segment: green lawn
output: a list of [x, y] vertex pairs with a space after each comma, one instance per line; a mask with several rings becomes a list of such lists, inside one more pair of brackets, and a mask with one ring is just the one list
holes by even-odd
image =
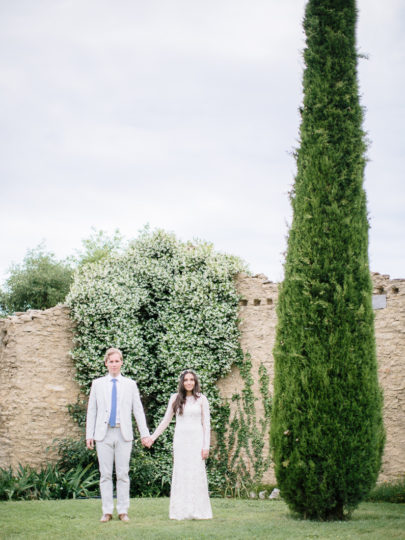
[[198, 540], [202, 539], [230, 539], [234, 540], [257, 539], [348, 539], [352, 540], [363, 538], [368, 540], [379, 539], [389, 540], [396, 539], [405, 539], [405, 505], [386, 503], [364, 503], [354, 514], [352, 520], [345, 522], [322, 523], [297, 520], [291, 516], [285, 504], [280, 501], [269, 501], [230, 499], [212, 499], [214, 519], [207, 521], [192, 521], [176, 522], [168, 519], [168, 499], [132, 499], [129, 514], [131, 520], [129, 524], [121, 523], [116, 519], [103, 525], [98, 521], [101, 516], [100, 500], [28, 501], [30, 502], [0, 502], [0, 539], [98, 539], [109, 538]]

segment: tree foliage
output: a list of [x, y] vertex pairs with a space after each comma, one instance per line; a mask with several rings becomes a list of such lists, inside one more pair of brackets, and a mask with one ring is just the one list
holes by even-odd
[[76, 256], [71, 258], [73, 263], [77, 266], [98, 262], [111, 256], [122, 254], [126, 247], [126, 243], [123, 236], [117, 228], [111, 236], [105, 230], [98, 230], [93, 227], [92, 232], [89, 237], [82, 240], [82, 249], [77, 251]]
[[69, 290], [72, 279], [73, 271], [69, 263], [57, 260], [54, 254], [45, 250], [44, 245], [40, 243], [38, 247], [28, 251], [22, 263], [11, 266], [4, 290], [0, 294], [0, 310], [5, 314], [32, 309], [46, 309], [64, 301]]
[[307, 5], [304, 23], [306, 38], [303, 106], [299, 148], [297, 154], [297, 175], [291, 196], [293, 219], [288, 240], [284, 281], [280, 288], [275, 356], [275, 385], [271, 434], [277, 478], [283, 496], [291, 508], [306, 518], [325, 519], [341, 519], [358, 505], [376, 481], [383, 447], [382, 400], [378, 382], [371, 296], [372, 290], [368, 260], [368, 227], [365, 192], [362, 187], [365, 161], [365, 141], [362, 126], [363, 111], [359, 104], [355, 39], [356, 9], [354, 0], [310, 0]]
[[58, 303], [63, 302], [69, 291], [73, 278], [74, 268], [104, 260], [114, 255], [118, 255], [125, 250], [127, 243], [118, 228], [111, 236], [105, 231], [92, 228], [92, 232], [89, 237], [82, 240], [82, 249], [76, 251], [76, 255], [61, 261], [56, 259], [54, 253], [47, 251], [43, 243], [35, 248], [28, 251], [22, 263], [12, 265], [9, 270], [9, 277], [6, 281], [4, 289], [0, 293], [0, 311], [5, 315], [18, 311], [24, 311], [28, 309], [46, 309], [54, 306]]

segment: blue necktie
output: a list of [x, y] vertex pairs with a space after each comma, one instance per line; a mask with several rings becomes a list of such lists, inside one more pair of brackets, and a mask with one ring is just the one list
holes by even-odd
[[111, 411], [110, 415], [109, 424], [111, 427], [115, 427], [116, 421], [117, 401], [117, 387], [116, 385], [117, 379], [113, 378], [111, 380], [113, 384], [112, 392], [111, 407]]

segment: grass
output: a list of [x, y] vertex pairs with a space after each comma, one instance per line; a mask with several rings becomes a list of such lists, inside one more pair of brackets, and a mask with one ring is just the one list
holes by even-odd
[[303, 521], [293, 518], [282, 501], [269, 501], [230, 499], [212, 499], [214, 519], [207, 521], [188, 521], [176, 522], [168, 519], [168, 498], [149, 499], [141, 498], [132, 500], [129, 514], [131, 521], [127, 525], [115, 519], [111, 522], [102, 525], [98, 520], [101, 516], [100, 500], [23, 501], [0, 502], [0, 539], [45, 539], [49, 540], [68, 539], [152, 539], [201, 540], [205, 539], [238, 540], [253, 539], [289, 540], [300, 539], [352, 539], [383, 540], [405, 539], [405, 506], [400, 504], [384, 503], [363, 503], [355, 513], [350, 521], [324, 523]]

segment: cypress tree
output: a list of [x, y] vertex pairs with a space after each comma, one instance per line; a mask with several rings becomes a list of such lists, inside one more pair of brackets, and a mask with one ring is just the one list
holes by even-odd
[[274, 403], [271, 432], [276, 475], [281, 494], [291, 509], [305, 518], [322, 520], [341, 519], [349, 515], [374, 485], [380, 468], [384, 437], [382, 418], [382, 397], [378, 382], [372, 305], [371, 300], [372, 287], [368, 259], [368, 224], [363, 180], [365, 161], [365, 135], [362, 128], [363, 112], [359, 102], [355, 37], [357, 14], [355, 0], [308, 0], [304, 22], [306, 45], [304, 52], [305, 67], [303, 81], [304, 99], [301, 111], [300, 142], [296, 153], [297, 173], [291, 196], [293, 218], [289, 233], [284, 282], [280, 285], [275, 357]]

